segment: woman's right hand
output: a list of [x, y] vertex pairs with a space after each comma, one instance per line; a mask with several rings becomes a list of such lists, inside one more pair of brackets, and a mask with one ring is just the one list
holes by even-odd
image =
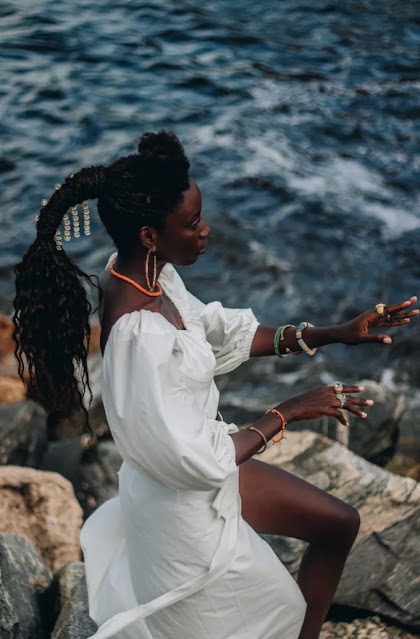
[[309, 420], [325, 416], [330, 416], [334, 417], [345, 426], [349, 425], [341, 410], [346, 410], [361, 418], [366, 418], [367, 415], [360, 407], [373, 405], [373, 400], [361, 398], [352, 395], [355, 393], [363, 392], [365, 387], [357, 386], [343, 385], [342, 395], [345, 395], [345, 403], [342, 402], [332, 386], [320, 387], [291, 398], [280, 404], [278, 408], [283, 414], [287, 422]]

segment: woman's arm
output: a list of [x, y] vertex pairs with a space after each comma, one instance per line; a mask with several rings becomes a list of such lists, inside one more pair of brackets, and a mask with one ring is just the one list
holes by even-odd
[[268, 440], [278, 435], [281, 428], [281, 419], [275, 414], [277, 410], [283, 417], [286, 423], [290, 423], [294, 421], [303, 421], [329, 415], [334, 417], [344, 425], [348, 427], [348, 422], [340, 409], [344, 409], [363, 419], [367, 416], [362, 407], [372, 406], [374, 401], [364, 398], [359, 398], [353, 395], [364, 391], [364, 387], [358, 386], [344, 386], [341, 394], [337, 394], [333, 387], [321, 387], [291, 398], [279, 404], [255, 422], [251, 428], [246, 428], [230, 435], [234, 443], [237, 466], [259, 451], [263, 444], [262, 436]]
[[[380, 315], [374, 310], [368, 310], [352, 320], [343, 324], [324, 327], [309, 327], [304, 329], [303, 338], [309, 349], [332, 343], [341, 343], [351, 345], [369, 342], [390, 344], [392, 340], [388, 335], [368, 332], [374, 328], [398, 326], [409, 322], [410, 318], [419, 314], [419, 310], [404, 312], [418, 300], [415, 296], [402, 303], [386, 307], [384, 315]], [[251, 357], [274, 354], [274, 338], [278, 327], [260, 326], [256, 331], [252, 344], [250, 353]], [[301, 350], [297, 342], [295, 328], [285, 328], [284, 333], [284, 339], [281, 343], [281, 350], [285, 352], [286, 348], [296, 352]]]

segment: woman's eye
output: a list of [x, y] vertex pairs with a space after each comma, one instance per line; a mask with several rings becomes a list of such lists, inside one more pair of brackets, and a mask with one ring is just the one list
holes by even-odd
[[196, 218], [198, 219], [196, 220], [191, 224], [191, 228], [196, 229], [198, 227], [200, 220], [200, 218]]

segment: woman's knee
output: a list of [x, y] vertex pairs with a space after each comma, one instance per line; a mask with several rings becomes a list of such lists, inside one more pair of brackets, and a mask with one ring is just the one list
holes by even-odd
[[330, 516], [328, 524], [327, 543], [341, 546], [345, 545], [351, 547], [357, 536], [360, 526], [360, 516], [357, 510], [351, 506], [343, 502], [339, 502], [338, 506]]

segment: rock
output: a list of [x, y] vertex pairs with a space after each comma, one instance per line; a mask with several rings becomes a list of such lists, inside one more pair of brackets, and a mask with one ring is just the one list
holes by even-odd
[[[310, 431], [288, 432], [287, 438], [281, 446], [271, 445], [260, 459], [284, 469], [297, 475], [357, 508], [362, 520], [360, 532], [345, 567], [334, 601], [338, 604], [371, 611], [414, 629], [420, 629], [420, 556], [418, 552], [418, 539], [420, 531], [420, 485], [414, 479], [397, 476], [368, 462], [350, 451], [346, 447]], [[301, 541], [271, 536], [265, 536], [273, 548], [295, 576], [304, 545]]]
[[22, 537], [8, 534], [0, 533], [0, 639], [47, 639], [48, 635], [44, 616], [43, 597], [50, 585], [51, 579], [49, 571], [32, 542]]
[[413, 439], [415, 438], [418, 443], [420, 436], [420, 412], [419, 408], [412, 406], [403, 416], [399, 425], [400, 427], [401, 436]]
[[83, 509], [85, 518], [91, 514], [98, 506], [108, 499], [118, 494], [118, 473], [122, 460], [112, 440], [105, 440], [86, 450], [82, 450], [80, 437], [50, 443], [48, 451], [44, 457], [42, 466], [43, 470], [58, 472], [68, 479], [72, 483], [77, 498]]
[[401, 453], [397, 453], [387, 465], [386, 468], [389, 471], [395, 474], [403, 476], [410, 477], [414, 479], [418, 482], [420, 482], [420, 462], [416, 460], [409, 456], [404, 455]]
[[366, 619], [357, 619], [350, 623], [338, 622], [329, 621], [323, 624], [319, 639], [415, 639], [415, 635], [409, 633], [405, 630], [392, 626], [387, 626], [377, 617], [373, 617]]
[[118, 494], [118, 471], [122, 463], [122, 459], [113, 441], [103, 441], [93, 448], [84, 452], [81, 462], [80, 470], [79, 481], [75, 489], [76, 495], [83, 509], [86, 518], [100, 505], [106, 500], [115, 496]]
[[70, 483], [58, 474], [13, 466], [0, 467], [0, 530], [24, 536], [33, 542], [44, 560], [53, 573], [68, 561], [79, 560], [81, 555], [79, 538], [82, 521], [82, 512]]
[[6, 404], [10, 404], [16, 402], [22, 401], [26, 398], [26, 393], [24, 385], [22, 381], [13, 377], [0, 377], [0, 405]]
[[39, 467], [44, 453], [47, 448], [47, 438], [46, 415], [43, 409], [35, 402], [26, 400], [11, 404], [0, 406], [0, 464]]
[[68, 563], [59, 570], [55, 577], [54, 587], [57, 593], [56, 598], [56, 607], [59, 611], [59, 615], [50, 639], [85, 639], [96, 632], [97, 626], [89, 616], [88, 609], [88, 601], [84, 565], [82, 562], [73, 561]]
[[393, 456], [397, 448], [399, 435], [399, 423], [407, 407], [404, 396], [392, 393], [385, 385], [369, 380], [363, 380], [358, 384], [365, 387], [365, 392], [360, 395], [374, 400], [374, 405], [367, 410], [367, 418], [362, 420], [347, 412], [348, 420], [350, 425], [348, 445], [349, 449], [368, 460], [381, 466], [385, 465]]

